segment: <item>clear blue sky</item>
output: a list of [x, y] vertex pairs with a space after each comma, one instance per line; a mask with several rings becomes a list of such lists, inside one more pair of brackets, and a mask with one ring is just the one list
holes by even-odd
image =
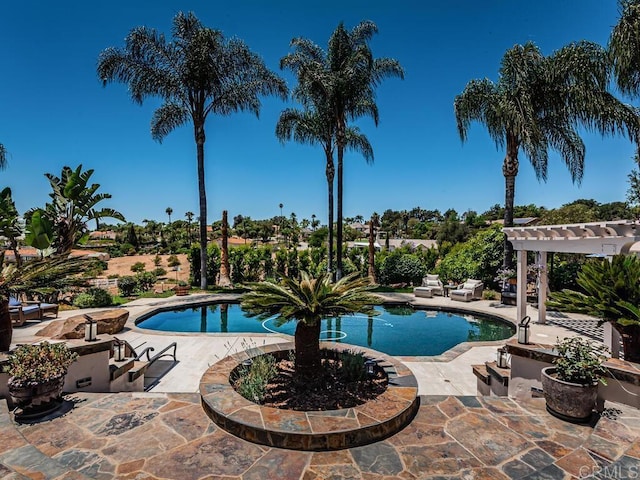
[[[97, 57], [106, 46], [122, 46], [124, 37], [134, 26], [145, 25], [169, 34], [172, 18], [178, 10], [193, 11], [205, 25], [243, 39], [274, 70], [279, 71], [279, 59], [288, 52], [292, 37], [304, 36], [324, 46], [340, 20], [349, 28], [365, 18], [374, 21], [380, 29], [372, 44], [374, 55], [396, 57], [405, 69], [406, 79], [387, 79], [376, 93], [381, 118], [377, 129], [369, 119], [359, 123], [375, 150], [375, 163], [370, 167], [359, 155], [346, 156], [344, 210], [346, 217], [414, 207], [482, 211], [504, 200], [503, 151], [498, 151], [483, 127], [474, 125], [464, 146], [457, 135], [452, 101], [470, 79], [487, 77], [496, 81], [500, 59], [510, 46], [532, 40], [547, 54], [570, 42], [585, 39], [605, 44], [619, 14], [616, 0], [539, 0], [535, 2], [507, 0], [461, 0], [421, 1], [353, 0], [291, 1], [240, 0], [226, 2], [148, 0], [72, 1], [43, 1], [3, 2], [0, 12], [0, 140], [9, 152], [9, 167], [0, 173], [0, 187], [11, 186], [20, 212], [46, 203], [49, 187], [44, 172], [58, 174], [64, 164], [96, 169], [93, 179], [114, 197], [106, 203], [137, 224], [146, 218], [166, 221], [165, 208], [173, 208], [173, 219], [183, 218], [186, 211], [198, 212], [195, 148], [191, 126], [172, 132], [161, 145], [151, 139], [149, 123], [157, 101], [147, 101], [142, 108], [131, 101], [123, 84], [112, 84], [103, 88], [95, 73]], [[223, 209], [257, 219], [279, 215], [278, 203], [284, 203], [284, 213], [309, 218], [313, 213], [326, 222], [326, 185], [323, 152], [317, 148], [279, 143], [274, 136], [275, 123], [286, 102], [264, 98], [260, 119], [244, 114], [209, 118], [207, 125], [206, 168], [209, 222], [220, 218]], [[582, 197], [604, 202], [624, 200], [634, 148], [626, 139], [584, 135], [587, 151], [585, 175], [581, 187], [574, 185], [558, 156], [551, 157], [548, 183], [539, 183], [524, 155], [516, 184], [516, 204], [534, 203], [553, 208]], [[290, 74], [283, 73], [290, 87], [295, 83]]]

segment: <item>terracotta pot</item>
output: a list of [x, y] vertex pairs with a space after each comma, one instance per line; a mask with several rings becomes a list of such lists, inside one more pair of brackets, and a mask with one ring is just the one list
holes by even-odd
[[597, 398], [598, 386], [597, 382], [587, 385], [572, 383], [563, 381], [556, 378], [556, 367], [547, 367], [542, 370], [541, 377], [544, 395], [546, 402], [548, 411], [558, 417], [569, 421], [582, 422], [588, 421], [591, 417]]
[[8, 384], [9, 394], [14, 405], [26, 409], [37, 409], [45, 406], [60, 399], [65, 381], [65, 375], [54, 378], [40, 384], [27, 386], [17, 386], [13, 384], [10, 377]]
[[175, 286], [174, 289], [176, 295], [179, 296], [183, 296], [188, 295], [190, 288], [190, 286]]

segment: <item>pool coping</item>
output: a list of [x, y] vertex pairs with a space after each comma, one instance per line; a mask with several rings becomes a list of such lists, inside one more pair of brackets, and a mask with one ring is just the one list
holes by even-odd
[[201, 378], [199, 390], [204, 411], [221, 428], [245, 440], [273, 447], [309, 451], [324, 451], [345, 449], [377, 442], [396, 433], [408, 425], [417, 412], [420, 404], [417, 381], [411, 370], [395, 358], [381, 352], [353, 345], [330, 342], [321, 342], [320, 347], [336, 351], [354, 350], [362, 351], [366, 357], [372, 359], [385, 370], [389, 380], [387, 388], [381, 395], [356, 407], [323, 411], [299, 411], [280, 409], [256, 404], [244, 398], [233, 389], [229, 380], [232, 371], [244, 361], [264, 354], [294, 349], [294, 343], [282, 343], [253, 348], [227, 357], [209, 368]]

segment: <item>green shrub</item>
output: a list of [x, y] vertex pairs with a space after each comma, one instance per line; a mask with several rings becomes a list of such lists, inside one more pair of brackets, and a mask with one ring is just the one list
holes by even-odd
[[132, 276], [123, 276], [118, 279], [118, 286], [121, 296], [127, 297], [133, 296], [137, 288], [138, 284], [136, 278]]
[[73, 305], [80, 308], [93, 308], [110, 306], [112, 303], [112, 296], [106, 290], [99, 288], [90, 288], [79, 294], [73, 299]]
[[135, 262], [130, 268], [131, 271], [135, 273], [140, 273], [145, 271], [146, 267], [144, 262]]
[[152, 273], [157, 277], [159, 277], [167, 275], [167, 270], [161, 267], [156, 267]]
[[270, 381], [274, 378], [277, 372], [276, 367], [276, 360], [272, 355], [264, 354], [253, 358], [250, 366], [243, 365], [238, 368], [237, 375], [234, 384], [237, 392], [245, 398], [251, 401], [259, 404], [263, 402], [266, 392], [266, 387]]
[[340, 352], [338, 357], [341, 364], [339, 369], [339, 373], [346, 382], [355, 382], [360, 381], [366, 378], [365, 363], [365, 357], [363, 353], [350, 350]]
[[415, 285], [419, 285], [422, 279], [427, 272], [421, 261], [416, 255], [403, 253], [399, 251], [394, 251], [387, 256], [383, 261], [379, 281], [385, 285], [400, 283], [412, 283]]
[[484, 290], [482, 296], [483, 300], [496, 300], [498, 299], [500, 294], [496, 291], [495, 290], [487, 289], [488, 290]]

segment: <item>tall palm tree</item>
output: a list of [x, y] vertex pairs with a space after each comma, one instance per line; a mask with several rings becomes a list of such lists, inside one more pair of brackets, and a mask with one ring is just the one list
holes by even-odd
[[336, 276], [341, 279], [342, 273], [343, 200], [343, 167], [344, 151], [348, 146], [348, 121], [366, 115], [371, 117], [377, 126], [378, 120], [378, 110], [375, 101], [375, 87], [387, 76], [397, 76], [403, 79], [404, 73], [398, 61], [390, 58], [374, 59], [368, 42], [377, 31], [377, 27], [372, 21], [363, 21], [354, 27], [349, 33], [341, 22], [329, 39], [327, 53], [308, 39], [294, 38], [290, 44], [295, 50], [281, 60], [281, 68], [288, 68], [296, 73], [300, 87], [297, 92], [305, 97], [304, 105], [313, 105], [318, 111], [325, 111], [331, 116], [337, 155], [337, 189]]
[[223, 287], [231, 287], [232, 285], [230, 274], [229, 254], [228, 247], [228, 214], [227, 210], [223, 210], [222, 214], [221, 237], [221, 259], [219, 281], [219, 285]]
[[191, 225], [193, 221], [194, 216], [195, 216], [193, 212], [189, 211], [185, 213], [185, 217], [187, 218], [187, 234], [189, 243], [191, 243]]
[[379, 216], [375, 211], [370, 218], [369, 227], [368, 250], [368, 275], [370, 279], [371, 283], [376, 283], [375, 268], [375, 235], [377, 231], [380, 226]]
[[[505, 203], [504, 226], [512, 226], [515, 182], [519, 167], [518, 155], [521, 149], [530, 161], [539, 179], [546, 180], [549, 149], [556, 150], [566, 165], [574, 182], [580, 182], [584, 173], [585, 147], [578, 131], [580, 127], [606, 134], [623, 133], [635, 141], [638, 137], [638, 122], [635, 110], [619, 101], [607, 90], [611, 71], [606, 51], [595, 43], [583, 42], [569, 44], [546, 58], [532, 42], [515, 46], [507, 51], [502, 59], [497, 83], [487, 79], [469, 81], [462, 93], [455, 97], [454, 107], [460, 139], [465, 142], [471, 121], [477, 121], [485, 125], [497, 148], [507, 148], [502, 168], [505, 179]], [[513, 263], [512, 245], [505, 239], [504, 255], [504, 268], [511, 268]]]
[[171, 207], [167, 207], [165, 211], [165, 212], [168, 216], [169, 220], [169, 224], [171, 224], [171, 216], [173, 212], [173, 209]]
[[225, 39], [222, 32], [205, 27], [192, 13], [185, 14], [180, 12], [173, 19], [173, 41], [168, 43], [163, 35], [146, 27], [135, 28], [127, 35], [124, 49], [108, 48], [100, 54], [97, 70], [98, 76], [104, 82], [119, 81], [127, 84], [133, 100], [140, 104], [148, 97], [160, 97], [164, 102], [154, 113], [151, 123], [151, 131], [153, 138], [159, 141], [176, 128], [191, 121], [196, 142], [199, 198], [199, 229], [201, 269], [200, 286], [205, 290], [207, 286], [206, 268], [207, 260], [207, 211], [204, 166], [205, 123], [209, 114], [227, 115], [240, 111], [248, 111], [258, 115], [261, 107], [260, 96], [274, 94], [286, 99], [287, 89], [284, 81], [267, 68], [261, 58], [254, 53], [239, 39]]
[[2, 170], [6, 168], [7, 164], [7, 158], [6, 160], [7, 154], [6, 149], [3, 144], [0, 143], [0, 170]]
[[[292, 109], [285, 109], [281, 114], [276, 127], [276, 136], [282, 142], [293, 139], [299, 143], [312, 145], [317, 144], [323, 148], [326, 161], [325, 173], [327, 181], [328, 195], [328, 223], [329, 227], [328, 246], [328, 257], [327, 272], [333, 272], [333, 242], [334, 206], [334, 189], [335, 167], [333, 156], [335, 145], [335, 129], [331, 116], [321, 113], [312, 106], [304, 110]], [[349, 127], [347, 131], [348, 146], [362, 154], [368, 162], [373, 162], [373, 150], [366, 136], [360, 133], [358, 127]], [[299, 93], [297, 88], [295, 94], [300, 101], [305, 102], [304, 95]]]
[[103, 193], [96, 193], [101, 184], [88, 184], [94, 171], [92, 168], [82, 172], [82, 164], [74, 170], [67, 166], [63, 167], [60, 177], [47, 173], [45, 175], [49, 181], [52, 191], [49, 195], [52, 202], [47, 203], [44, 210], [32, 209], [25, 215], [30, 219], [35, 212], [45, 217], [55, 229], [53, 245], [59, 255], [69, 252], [82, 238], [87, 232], [87, 225], [89, 221], [96, 220], [96, 226], [101, 218], [112, 218], [125, 222], [124, 216], [119, 212], [111, 208], [102, 208], [98, 210], [96, 207], [99, 202], [111, 198], [111, 194]]
[[365, 278], [357, 278], [353, 274], [333, 283], [329, 274], [323, 274], [316, 278], [312, 277], [306, 272], [301, 272], [301, 279], [284, 277], [280, 284], [268, 281], [252, 284], [250, 292], [242, 298], [242, 307], [251, 315], [264, 319], [277, 316], [276, 323], [280, 325], [292, 321], [297, 321], [295, 333], [295, 373], [305, 376], [312, 376], [320, 366], [320, 327], [322, 318], [359, 313], [374, 314], [372, 306], [379, 303], [379, 299], [367, 292], [369, 281]]
[[608, 48], [613, 64], [615, 78], [618, 88], [624, 93], [636, 97], [640, 96], [640, 0], [621, 0], [620, 4], [621, 8], [621, 17], [613, 29], [609, 41]]

